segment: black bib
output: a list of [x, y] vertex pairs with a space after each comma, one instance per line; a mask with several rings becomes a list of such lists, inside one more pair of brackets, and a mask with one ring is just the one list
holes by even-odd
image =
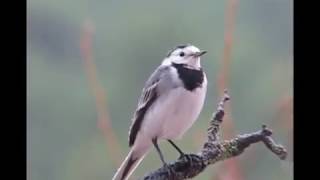
[[197, 88], [200, 87], [201, 87], [202, 84], [204, 79], [204, 75], [202, 69], [198, 70], [187, 68], [186, 65], [182, 64], [180, 64], [172, 63], [173, 67], [175, 67], [176, 68], [179, 75], [179, 77], [182, 81], [184, 85], [184, 86], [187, 90], [192, 91]]

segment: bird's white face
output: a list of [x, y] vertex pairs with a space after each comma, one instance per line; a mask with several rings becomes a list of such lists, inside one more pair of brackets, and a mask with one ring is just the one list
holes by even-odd
[[200, 58], [204, 53], [205, 55], [206, 51], [200, 51], [200, 49], [192, 45], [188, 45], [188, 46], [181, 48], [177, 48], [168, 55], [165, 59], [163, 63], [164, 64], [174, 63], [179, 64], [185, 64], [193, 68], [200, 68], [201, 66], [200, 62]]

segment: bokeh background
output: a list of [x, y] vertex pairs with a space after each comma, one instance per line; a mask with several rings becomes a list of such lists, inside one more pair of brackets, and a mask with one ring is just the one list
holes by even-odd
[[[205, 105], [199, 119], [178, 144], [185, 152], [197, 152], [205, 140], [209, 119], [220, 98], [219, 94], [221, 74], [228, 73], [225, 84], [232, 98], [230, 103], [228, 123], [224, 124], [222, 134], [228, 138], [236, 134], [250, 132], [260, 129], [262, 124], [266, 124], [273, 129], [275, 139], [287, 147], [289, 154], [287, 160], [281, 161], [261, 143], [253, 145], [238, 157], [211, 166], [195, 179], [230, 180], [293, 180], [293, 117], [292, 113], [293, 85], [293, 0], [214, 0], [193, 1], [189, 0], [165, 0], [159, 1], [137, 0], [133, 1], [127, 0], [118, 1], [112, 0], [28, 0], [27, 5], [27, 170], [28, 180], [102, 180], [111, 179], [118, 166], [129, 150], [127, 139], [129, 125], [144, 83], [150, 74], [160, 63], [168, 51], [178, 44], [190, 43], [210, 52], [201, 60], [208, 77], [208, 91]], [[153, 149], [135, 172], [131, 179], [136, 179], [144, 174], [161, 166], [161, 162]], [[160, 146], [164, 152], [167, 161], [175, 160], [179, 154], [167, 143], [163, 142]], [[229, 52], [225, 43], [228, 31], [232, 36]], [[233, 17], [232, 26], [228, 26], [228, 17]]]

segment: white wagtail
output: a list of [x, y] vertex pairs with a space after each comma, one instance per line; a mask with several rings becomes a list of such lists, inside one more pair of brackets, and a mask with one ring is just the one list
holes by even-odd
[[207, 51], [201, 51], [195, 46], [189, 44], [187, 45], [180, 45], [169, 52], [161, 64], [151, 75], [145, 84], [136, 110], [132, 122], [129, 133], [129, 145], [131, 149], [124, 161], [114, 176], [112, 180], [121, 180], [128, 179], [129, 177], [153, 145], [157, 151], [163, 164], [167, 165], [163, 157], [163, 155], [156, 141], [166, 139], [181, 155], [185, 154], [171, 141], [174, 139], [180, 139], [185, 132], [189, 129], [198, 117], [203, 106], [207, 88], [207, 81], [206, 76], [201, 67], [200, 58]]

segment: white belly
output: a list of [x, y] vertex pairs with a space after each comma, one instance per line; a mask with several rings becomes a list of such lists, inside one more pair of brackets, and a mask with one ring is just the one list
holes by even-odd
[[203, 88], [199, 88], [192, 92], [188, 91], [181, 87], [170, 91], [169, 93], [160, 97], [150, 108], [143, 121], [141, 132], [148, 137], [152, 138], [165, 139], [180, 139], [185, 132], [189, 129], [196, 120], [200, 113], [204, 103], [206, 91], [206, 83], [204, 83]]

